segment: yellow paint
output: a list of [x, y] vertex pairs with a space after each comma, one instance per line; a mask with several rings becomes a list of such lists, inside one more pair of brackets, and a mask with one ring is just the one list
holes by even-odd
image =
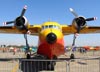
[[[44, 28], [43, 27], [39, 35], [40, 39], [45, 40], [45, 39], [49, 33], [54, 33], [57, 37], [57, 39], [62, 39], [63, 35], [62, 33], [62, 29], [60, 24], [56, 22], [46, 22], [42, 24], [42, 28], [43, 26]], [[49, 28], [50, 25], [54, 27], [50, 27]], [[53, 26], [57, 26], [55, 27]]]
[[[34, 35], [39, 36], [40, 32], [42, 31], [42, 27], [48, 25], [55, 25], [59, 26], [59, 27], [61, 30], [63, 34], [63, 35], [67, 35], [75, 33], [77, 30], [73, 24], [69, 25], [65, 24], [66, 25], [62, 25], [57, 22], [47, 21], [49, 22], [45, 22], [42, 24], [37, 24], [29, 25], [31, 24], [26, 25], [26, 26], [31, 33], [31, 35]], [[16, 28], [18, 27], [14, 26], [10, 27], [6, 28], [8, 27], [2, 27], [1, 25], [0, 29], [0, 33], [6, 33], [17, 34], [21, 34], [26, 33], [26, 30], [20, 30]], [[95, 26], [89, 27], [91, 26], [85, 26], [80, 32], [80, 34], [84, 34], [93, 33], [100, 33], [100, 27], [99, 26]]]
[[60, 24], [56, 22], [51, 22], [49, 21], [44, 23], [43, 22], [42, 26], [47, 25], [53, 25], [62, 26]]
[[59, 38], [63, 36], [62, 32], [60, 30], [51, 28], [47, 28], [49, 29], [46, 29], [42, 31], [41, 31], [40, 35], [41, 33], [42, 37], [46, 37], [48, 34], [52, 32], [52, 33], [57, 34], [55, 35]]

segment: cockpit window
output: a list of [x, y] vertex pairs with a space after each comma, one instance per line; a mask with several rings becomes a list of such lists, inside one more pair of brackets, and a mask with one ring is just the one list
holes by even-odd
[[43, 30], [45, 26], [42, 26], [42, 28]]
[[51, 28], [60, 29], [60, 27], [56, 25], [44, 25], [46, 26], [42, 26], [42, 30], [43, 29]]
[[46, 25], [45, 28], [48, 28], [48, 25]]
[[54, 25], [54, 28], [56, 28], [56, 25]]
[[55, 30], [56, 29], [59, 29], [59, 26], [54, 25]]
[[49, 25], [49, 28], [53, 28], [53, 25]]

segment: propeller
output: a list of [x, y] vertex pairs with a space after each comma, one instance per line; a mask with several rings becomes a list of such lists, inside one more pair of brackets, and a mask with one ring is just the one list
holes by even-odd
[[76, 17], [75, 19], [78, 24], [77, 33], [79, 33], [81, 29], [81, 25], [83, 25], [87, 22], [85, 21], [93, 21], [97, 19], [97, 17], [85, 18], [87, 19], [83, 18], [85, 17], [79, 16], [78, 15], [72, 8], [69, 8], [70, 12]]
[[89, 21], [97, 20], [97, 17], [91, 17], [93, 18], [88, 18], [84, 20]]
[[[71, 8], [69, 8], [70, 12], [77, 18], [79, 17], [77, 13]], [[85, 21], [92, 21], [97, 19], [97, 17], [94, 17], [90, 18], [86, 18]]]
[[[22, 20], [21, 19], [24, 15], [26, 11], [27, 7], [26, 4], [23, 8], [23, 9], [20, 16], [19, 15], [20, 19], [18, 20]], [[16, 22], [16, 18], [14, 21], [10, 21], [2, 23], [5, 25], [11, 24]]]
[[3, 22], [4, 27], [5, 25], [14, 23], [16, 21], [10, 21], [8, 22]]
[[69, 8], [70, 11], [77, 19], [78, 15], [72, 8]]
[[27, 5], [25, 5], [21, 13], [20, 17], [23, 17], [26, 11], [27, 7]]

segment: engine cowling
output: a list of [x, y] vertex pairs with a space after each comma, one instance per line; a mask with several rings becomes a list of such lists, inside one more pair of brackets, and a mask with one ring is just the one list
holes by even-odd
[[80, 16], [80, 17], [75, 18], [72, 23], [73, 27], [77, 29], [80, 28], [80, 29], [84, 28], [87, 24], [86, 25], [86, 21], [84, 17]]
[[26, 17], [25, 16], [21, 17], [20, 16], [16, 18], [15, 21], [15, 25], [19, 30], [23, 30], [27, 29], [28, 23], [28, 21]]

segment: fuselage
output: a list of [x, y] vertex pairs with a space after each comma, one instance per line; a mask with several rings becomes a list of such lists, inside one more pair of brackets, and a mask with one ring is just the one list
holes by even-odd
[[37, 53], [45, 56], [49, 59], [53, 59], [58, 56], [62, 54], [64, 54], [64, 41], [62, 32], [60, 24], [59, 24], [55, 22], [45, 22], [42, 26], [41, 32], [40, 32], [39, 36], [39, 40]]

